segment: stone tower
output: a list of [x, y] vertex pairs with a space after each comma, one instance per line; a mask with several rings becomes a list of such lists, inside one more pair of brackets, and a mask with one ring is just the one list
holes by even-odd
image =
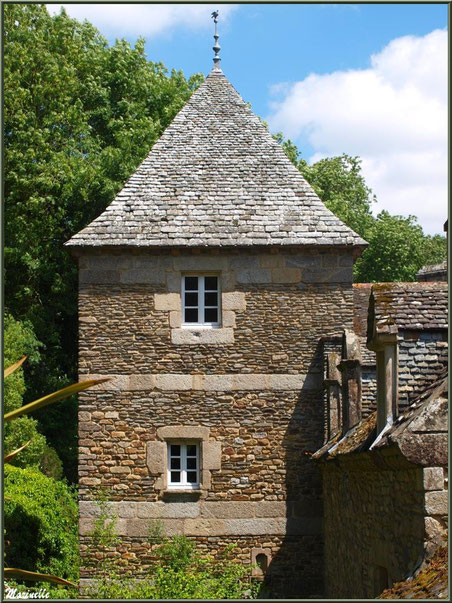
[[[352, 265], [366, 243], [329, 211], [225, 77], [216, 65], [106, 210], [67, 243], [79, 260], [79, 379], [108, 376], [111, 380], [80, 395], [79, 429], [80, 537], [82, 555], [92, 556], [89, 533], [95, 508], [93, 497], [98, 487], [108, 487], [127, 559], [139, 566], [145, 565], [148, 551], [146, 537], [150, 520], [160, 518], [167, 534], [182, 533], [195, 540], [204, 551], [214, 554], [227, 543], [238, 543], [237, 554], [245, 563], [258, 561], [274, 596], [301, 598], [322, 593], [321, 477], [309, 455], [323, 444], [325, 426], [321, 338], [352, 327]], [[87, 567], [81, 573], [85, 579], [96, 573]]]

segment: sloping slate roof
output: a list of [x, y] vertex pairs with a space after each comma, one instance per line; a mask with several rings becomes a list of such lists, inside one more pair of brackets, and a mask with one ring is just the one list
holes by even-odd
[[421, 268], [416, 274], [416, 278], [421, 281], [425, 280], [434, 281], [432, 280], [441, 281], [447, 281], [447, 261], [438, 264], [432, 265], [427, 265]]
[[[436, 381], [429, 385], [397, 419], [374, 447], [380, 449], [395, 444], [399, 446], [402, 452], [410, 461], [427, 466], [441, 465], [443, 459], [447, 457], [447, 419], [448, 375], [446, 367]], [[346, 454], [367, 451], [374, 441], [376, 436], [376, 411], [351, 429], [345, 436], [337, 435], [318, 450], [311, 456], [315, 459], [327, 459]]]
[[251, 111], [220, 70], [212, 71], [156, 143], [150, 153], [104, 212], [66, 244], [72, 246], [211, 246], [242, 245], [366, 245], [365, 241], [344, 224], [327, 209], [255, 115]]
[[374, 448], [382, 448], [394, 444], [398, 445], [402, 453], [410, 461], [426, 466], [438, 466], [447, 462], [448, 384], [448, 375], [446, 366], [441, 375], [420, 394], [406, 410], [403, 414], [399, 416]]
[[312, 458], [317, 460], [322, 459], [326, 460], [340, 455], [367, 450], [376, 436], [376, 412], [374, 412], [352, 428], [343, 437], [340, 433], [335, 436], [312, 455]]
[[373, 300], [374, 318], [377, 331], [383, 331], [389, 325], [396, 325], [400, 329], [440, 329], [448, 327], [448, 286], [446, 282], [409, 282], [407, 283], [382, 283], [373, 285], [371, 296]]

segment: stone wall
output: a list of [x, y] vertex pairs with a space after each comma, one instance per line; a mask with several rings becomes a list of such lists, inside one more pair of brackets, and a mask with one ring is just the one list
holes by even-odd
[[443, 467], [423, 468], [409, 463], [393, 449], [379, 453], [371, 452], [343, 456], [323, 465], [325, 519], [325, 568], [326, 596], [330, 598], [374, 598], [385, 588], [407, 577], [422, 561], [428, 541], [438, 535], [444, 528], [447, 517], [447, 483]]
[[[285, 585], [285, 597], [322, 593], [321, 479], [319, 468], [310, 460], [310, 454], [322, 445], [324, 436], [323, 362], [320, 338], [339, 335], [353, 323], [352, 252], [313, 248], [271, 252], [267, 249], [178, 252], [94, 253], [80, 257], [80, 379], [108, 376], [110, 381], [80, 394], [79, 435], [80, 530], [82, 542], [88, 544], [92, 520], [92, 501], [98, 487], [108, 487], [111, 500], [120, 505], [119, 526], [125, 547], [142, 545], [149, 521], [161, 513], [166, 528], [197, 538], [214, 552], [217, 542], [247, 541], [272, 550], [270, 567], [274, 573], [273, 584]], [[171, 493], [165, 489], [165, 451], [162, 430], [172, 426], [181, 429], [181, 434], [199, 433], [202, 440], [203, 469], [200, 493]], [[190, 272], [220, 275], [223, 321], [219, 329], [181, 328], [181, 275]], [[250, 561], [249, 543], [238, 553]], [[90, 573], [82, 568], [82, 578]], [[88, 545], [87, 562], [92, 552]]]

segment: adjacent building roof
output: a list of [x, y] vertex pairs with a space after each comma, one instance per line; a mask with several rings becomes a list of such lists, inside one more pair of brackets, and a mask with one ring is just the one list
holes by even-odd
[[427, 265], [422, 268], [416, 273], [416, 277], [418, 281], [447, 281], [447, 261], [438, 264], [432, 265]]
[[447, 464], [448, 450], [448, 377], [447, 368], [445, 368], [439, 378], [429, 385], [395, 421], [389, 430], [385, 432], [380, 441], [375, 445], [375, 449], [386, 447], [394, 444], [398, 446], [403, 455], [411, 462], [424, 466], [439, 466]]
[[411, 282], [407, 283], [382, 283], [373, 285], [370, 297], [368, 330], [367, 335], [368, 342], [377, 334], [393, 332], [395, 328], [408, 330], [425, 329], [448, 329], [448, 323], [447, 311], [448, 307], [448, 285], [444, 282]]
[[305, 245], [363, 246], [367, 243], [329, 211], [287, 157], [281, 147], [272, 137], [229, 82], [220, 69], [216, 68], [210, 74], [155, 144], [150, 153], [104, 212], [66, 244], [72, 246], [206, 246]]
[[[421, 393], [405, 411], [397, 419], [376, 445], [371, 449], [378, 450], [392, 446], [397, 446], [406, 459], [422, 466], [440, 466], [447, 463], [448, 407], [448, 380], [447, 367], [441, 375]], [[376, 411], [369, 416], [363, 420], [342, 437], [338, 435], [313, 454], [314, 459], [327, 459], [350, 453], [355, 453], [367, 451], [376, 439]]]

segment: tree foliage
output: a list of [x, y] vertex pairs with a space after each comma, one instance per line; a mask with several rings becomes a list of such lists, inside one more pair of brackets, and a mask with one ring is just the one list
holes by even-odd
[[404, 217], [390, 214], [386, 211], [382, 211], [375, 217], [372, 213], [372, 204], [377, 202], [376, 197], [366, 183], [361, 171], [361, 158], [345, 155], [322, 159], [310, 166], [301, 156], [296, 146], [291, 140], [285, 140], [280, 133], [273, 136], [282, 146], [288, 157], [308, 181], [325, 204], [335, 215], [370, 244], [355, 263], [354, 276], [356, 282], [376, 282], [415, 281], [418, 270], [425, 265], [440, 263], [447, 258], [447, 245], [445, 237], [438, 235], [425, 235], [415, 216]]
[[[22, 467], [39, 467], [46, 445], [46, 439], [38, 430], [37, 422], [34, 418], [24, 416], [13, 422], [5, 423], [4, 428], [4, 450], [6, 455], [17, 449], [30, 440], [30, 444], [10, 463]], [[6, 312], [3, 323], [4, 329], [4, 363], [6, 367], [12, 365], [26, 354], [30, 364], [36, 364], [40, 358], [39, 348], [40, 344], [37, 340], [32, 326], [29, 321], [20, 322], [16, 320]], [[4, 411], [9, 412], [22, 406], [24, 396], [26, 389], [24, 375], [24, 370], [21, 366], [4, 381]]]
[[421, 226], [417, 224], [414, 215], [407, 218], [398, 215], [392, 216], [386, 211], [382, 211], [378, 215], [372, 228], [368, 234], [369, 245], [355, 265], [357, 282], [374, 282], [413, 281], [417, 271], [424, 265], [425, 256], [423, 248], [424, 238]]
[[[168, 73], [163, 64], [146, 60], [142, 38], [132, 48], [128, 42], [120, 39], [111, 47], [91, 24], [70, 19], [65, 12], [51, 18], [43, 4], [9, 4], [4, 6], [4, 92], [5, 210], [5, 276], [6, 306], [16, 319], [32, 321], [37, 338], [45, 345], [45, 359], [29, 371], [29, 396], [60, 388], [76, 378], [77, 268], [63, 245], [69, 238], [101, 213], [147, 153], [152, 145], [202, 80], [201, 75], [186, 79], [181, 72]], [[76, 479], [76, 402], [72, 400], [52, 409], [43, 420], [43, 431], [63, 459], [66, 475]], [[68, 428], [63, 434], [59, 426], [64, 417]]]
[[376, 200], [375, 196], [366, 184], [361, 172], [361, 159], [343, 154], [340, 156], [322, 159], [310, 166], [306, 164], [301, 170], [305, 177], [328, 208], [345, 223], [362, 237], [366, 239], [374, 221], [371, 211], [372, 205]]

